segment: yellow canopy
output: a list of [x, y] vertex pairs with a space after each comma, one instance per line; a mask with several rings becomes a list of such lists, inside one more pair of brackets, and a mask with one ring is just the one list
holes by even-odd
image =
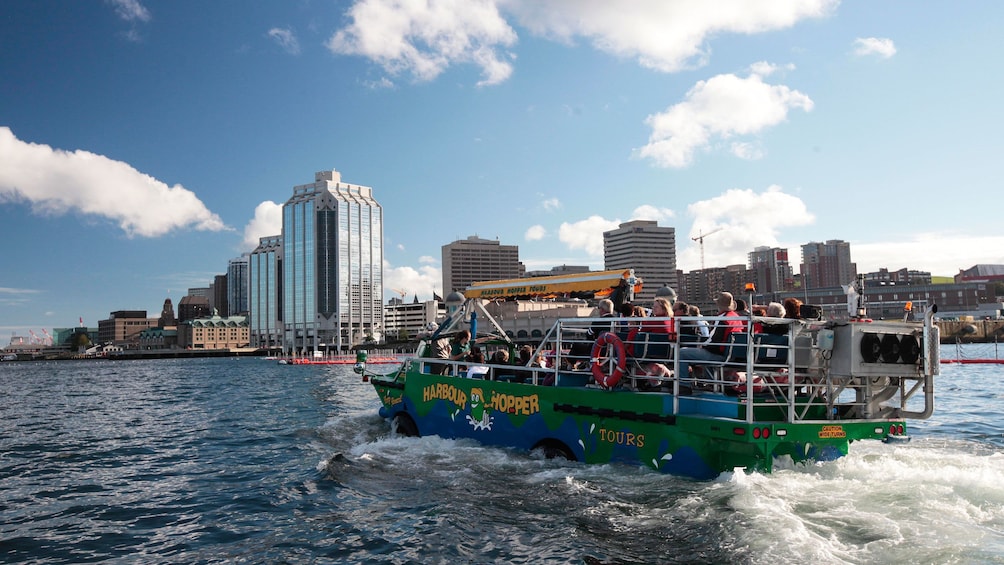
[[522, 296], [538, 296], [552, 294], [567, 294], [575, 292], [596, 292], [618, 287], [623, 279], [634, 283], [635, 293], [641, 290], [642, 280], [634, 277], [632, 268], [614, 270], [563, 275], [491, 281], [475, 282], [464, 291], [465, 298], [502, 298]]

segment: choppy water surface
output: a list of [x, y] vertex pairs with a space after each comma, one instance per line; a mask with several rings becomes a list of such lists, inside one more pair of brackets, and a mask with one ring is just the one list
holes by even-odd
[[[770, 475], [729, 474], [701, 483], [622, 465], [594, 466], [536, 459], [521, 453], [436, 438], [397, 438], [377, 415], [376, 394], [345, 366], [281, 366], [263, 359], [0, 363], [0, 561], [29, 563], [138, 562], [151, 563], [288, 562], [337, 563], [1004, 563], [1004, 418], [999, 412], [1004, 396], [1004, 365], [944, 365], [938, 379], [935, 417], [913, 425], [914, 442], [902, 446], [863, 441], [852, 446], [851, 455], [835, 462], [780, 470]], [[966, 348], [968, 356], [993, 356], [994, 352]], [[944, 357], [956, 357], [956, 348], [944, 348]]]

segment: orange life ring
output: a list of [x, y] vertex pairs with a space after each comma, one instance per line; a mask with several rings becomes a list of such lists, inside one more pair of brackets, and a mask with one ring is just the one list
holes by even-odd
[[[626, 356], [624, 343], [617, 335], [611, 332], [602, 332], [594, 343], [591, 352], [591, 370], [594, 380], [605, 388], [613, 388], [623, 376], [626, 370]], [[600, 358], [601, 351], [611, 345], [617, 362], [610, 374], [606, 374], [604, 369], [605, 359]]]

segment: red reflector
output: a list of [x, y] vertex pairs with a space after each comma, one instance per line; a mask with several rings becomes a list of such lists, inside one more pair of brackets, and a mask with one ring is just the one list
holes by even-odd
[[764, 428], [763, 430], [762, 437], [765, 439], [769, 438], [771, 434], [770, 429], [768, 428]]
[[745, 435], [746, 430], [744, 428], [737, 427], [733, 429], [733, 433], [736, 435]]
[[755, 439], [759, 439], [761, 434], [761, 430], [758, 428], [753, 428], [752, 433], [752, 437]]

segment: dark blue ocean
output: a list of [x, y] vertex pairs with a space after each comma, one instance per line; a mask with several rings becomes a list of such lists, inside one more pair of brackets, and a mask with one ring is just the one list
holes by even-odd
[[[770, 475], [729, 473], [703, 483], [619, 465], [588, 466], [437, 438], [396, 438], [378, 415], [375, 393], [345, 366], [286, 366], [258, 358], [233, 359], [0, 363], [0, 561], [14, 563], [786, 563], [1004, 563], [1004, 365], [944, 365], [936, 383], [936, 416], [914, 425], [911, 444], [856, 443], [849, 456], [833, 462], [782, 469]], [[996, 354], [992, 346], [943, 347], [943, 357], [984, 357]]]

